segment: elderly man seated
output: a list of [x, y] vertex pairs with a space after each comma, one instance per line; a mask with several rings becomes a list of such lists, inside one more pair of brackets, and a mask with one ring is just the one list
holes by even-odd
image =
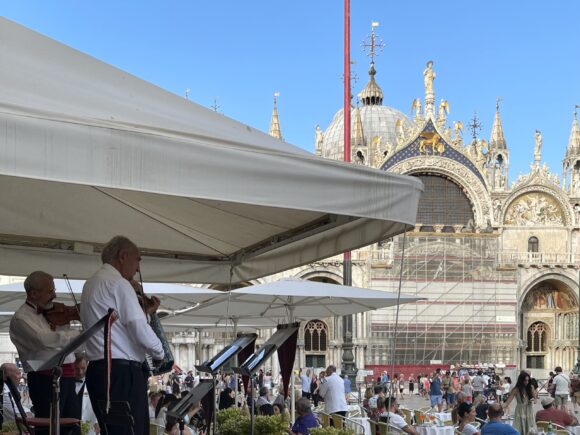
[[[3, 396], [3, 410], [4, 422], [15, 421], [15, 412], [18, 413], [15, 400], [11, 396], [8, 386], [4, 383]], [[2, 370], [4, 381], [10, 379], [16, 387], [19, 385], [20, 377], [21, 376], [20, 371], [15, 364], [9, 363], [5, 363], [0, 366], [0, 370]], [[29, 408], [23, 406], [24, 411], [26, 412], [28, 416], [32, 416]]]
[[536, 415], [536, 421], [545, 421], [554, 423], [564, 427], [569, 426], [574, 426], [579, 424], [576, 418], [565, 411], [554, 407], [555, 399], [551, 397], [547, 397], [541, 400], [541, 404], [544, 409], [537, 412]]
[[502, 405], [498, 403], [493, 403], [489, 405], [487, 410], [487, 414], [489, 418], [489, 422], [484, 425], [481, 431], [481, 435], [517, 435], [518, 431], [511, 426], [502, 422], [501, 419], [504, 414]]
[[305, 397], [303, 397], [296, 402], [296, 412], [299, 414], [292, 428], [288, 430], [288, 435], [310, 435], [310, 429], [318, 427], [318, 422], [311, 409], [311, 404], [310, 400]]

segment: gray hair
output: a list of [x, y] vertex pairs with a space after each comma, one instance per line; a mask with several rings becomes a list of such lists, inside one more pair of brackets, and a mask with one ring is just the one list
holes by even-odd
[[136, 245], [129, 239], [127, 237], [118, 235], [114, 237], [108, 242], [104, 246], [101, 253], [101, 257], [102, 263], [111, 263], [117, 259], [121, 251], [129, 249], [136, 248]]
[[296, 403], [296, 409], [299, 414], [307, 414], [311, 409], [311, 405], [310, 400], [304, 397], [305, 398], [300, 398]]
[[34, 271], [25, 279], [24, 283], [24, 287], [27, 294], [29, 294], [33, 290], [39, 290], [42, 283], [41, 282], [46, 279], [53, 280], [53, 276], [45, 272], [41, 271]]

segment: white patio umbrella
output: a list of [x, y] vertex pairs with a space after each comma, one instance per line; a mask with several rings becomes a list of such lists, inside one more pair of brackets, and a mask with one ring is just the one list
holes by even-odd
[[[298, 279], [286, 279], [278, 281], [241, 288], [204, 302], [183, 314], [176, 316], [180, 322], [211, 319], [215, 322], [225, 322], [230, 321], [251, 323], [256, 322], [268, 323], [272, 326], [282, 323], [328, 317], [348, 315], [417, 301], [423, 299], [411, 295], [391, 293], [377, 290], [338, 285]], [[295, 393], [293, 384], [294, 376], [291, 376], [292, 420], [294, 416], [294, 398]], [[162, 323], [175, 321], [175, 319], [166, 318]]]
[[[398, 299], [397, 294], [378, 290], [352, 287], [306, 280], [292, 279], [284, 279], [278, 281], [241, 288], [203, 302], [185, 313], [178, 315], [180, 322], [196, 322], [212, 323], [234, 321], [274, 327], [278, 324], [295, 321], [309, 320], [317, 318], [348, 315], [391, 306], [417, 301], [423, 299], [402, 293]], [[162, 323], [169, 322], [170, 317], [166, 317]]]
[[[206, 288], [193, 287], [185, 285], [161, 283], [144, 283], [144, 290], [146, 295], [150, 296], [154, 295], [159, 298], [161, 302], [159, 311], [160, 317], [182, 313], [209, 299], [222, 296], [223, 292]], [[7, 332], [12, 315], [24, 302], [26, 297], [23, 282], [0, 285], [0, 332]], [[74, 303], [64, 279], [55, 279], [55, 288], [58, 301], [70, 305]], [[85, 280], [69, 280], [72, 289], [79, 303], [80, 297]]]

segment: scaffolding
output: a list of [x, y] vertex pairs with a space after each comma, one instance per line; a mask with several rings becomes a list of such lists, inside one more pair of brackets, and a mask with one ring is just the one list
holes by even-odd
[[496, 234], [454, 233], [426, 233], [414, 232], [407, 235], [404, 261], [402, 262], [402, 250], [403, 236], [399, 236], [388, 242], [377, 247], [370, 257], [370, 284], [372, 288], [394, 292], [398, 291], [400, 272], [403, 264], [401, 293], [416, 295], [427, 300], [400, 306], [398, 328], [395, 334], [395, 308], [383, 309], [372, 313], [369, 332], [371, 340], [367, 363], [375, 365], [385, 365], [393, 362], [397, 365], [408, 365], [438, 363], [459, 365], [493, 363], [516, 364], [517, 326], [517, 280], [515, 268], [501, 268], [498, 263], [499, 240]]

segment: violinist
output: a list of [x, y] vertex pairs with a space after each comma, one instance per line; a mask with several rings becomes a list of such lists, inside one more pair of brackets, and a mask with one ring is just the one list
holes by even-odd
[[[149, 435], [149, 409], [147, 393], [147, 377], [141, 368], [146, 354], [150, 354], [157, 363], [163, 359], [164, 353], [161, 343], [147, 322], [146, 316], [139, 304], [137, 296], [130, 282], [139, 269], [140, 257], [139, 248], [125, 236], [116, 236], [105, 244], [101, 253], [102, 267], [84, 284], [81, 301], [81, 320], [85, 328], [91, 327], [112, 308], [118, 312], [118, 319], [111, 326], [111, 350], [112, 358], [110, 376], [110, 400], [114, 402], [121, 401], [128, 402], [134, 423], [132, 432], [136, 435]], [[112, 425], [107, 423], [99, 408], [99, 401], [104, 401], [106, 397], [105, 384], [104, 339], [102, 331], [89, 338], [86, 344], [86, 355], [89, 363], [86, 375], [86, 385], [92, 405], [102, 430], [110, 435], [130, 433], [126, 427]], [[154, 298], [152, 310], [156, 310], [159, 305], [159, 300]]]
[[[40, 372], [34, 371], [28, 362], [37, 360], [45, 361], [51, 356], [66, 346], [80, 332], [70, 329], [69, 325], [54, 318], [49, 322], [46, 315], [47, 309], [54, 308], [53, 301], [56, 296], [53, 276], [45, 272], [37, 271], [30, 274], [23, 283], [26, 293], [26, 301], [15, 313], [11, 320], [9, 329], [10, 337], [18, 352], [24, 370], [27, 374], [30, 396], [36, 417], [49, 417], [52, 394], [51, 370]], [[72, 353], [65, 358], [62, 368], [62, 375], [60, 379], [60, 401], [61, 417], [70, 417], [80, 419], [76, 402], [74, 365], [75, 357]], [[43, 432], [38, 427], [34, 433], [49, 433]], [[76, 427], [73, 433], [80, 433], [80, 428]]]

